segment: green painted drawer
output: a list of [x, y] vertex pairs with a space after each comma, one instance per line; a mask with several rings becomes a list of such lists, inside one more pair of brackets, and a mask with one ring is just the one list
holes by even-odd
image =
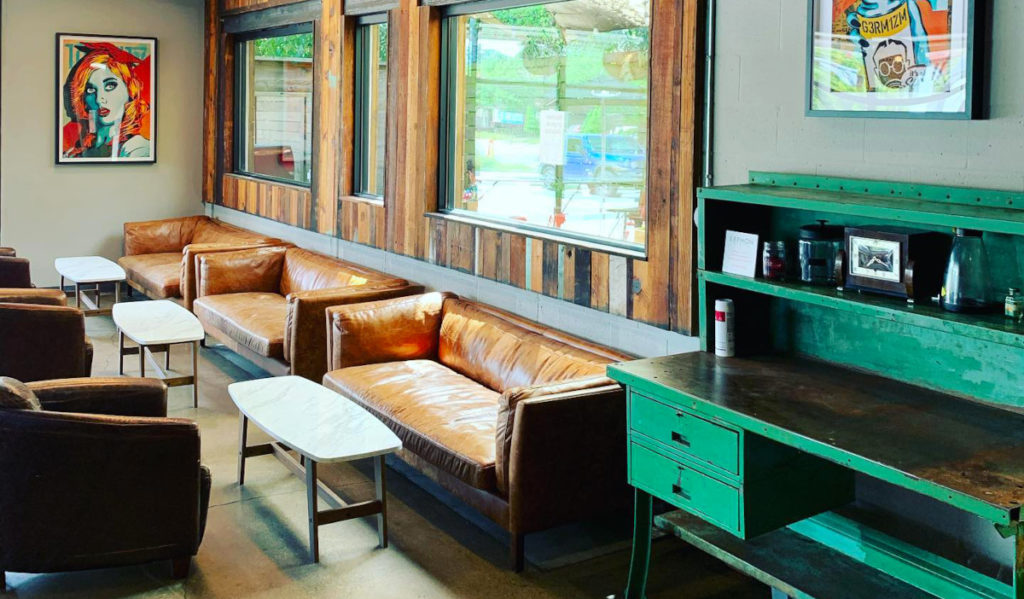
[[700, 461], [717, 467], [728, 473], [739, 476], [740, 472], [740, 445], [739, 432], [719, 425], [697, 416], [690, 412], [667, 405], [634, 392], [630, 397], [630, 423], [633, 430], [678, 451], [682, 452]]
[[740, 516], [741, 502], [739, 489], [735, 488], [633, 442], [630, 449], [630, 483], [635, 486], [675, 506], [688, 511], [736, 534], [740, 534]]

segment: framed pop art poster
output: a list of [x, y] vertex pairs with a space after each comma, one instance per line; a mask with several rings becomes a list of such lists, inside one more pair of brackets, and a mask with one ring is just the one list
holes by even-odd
[[983, 101], [979, 92], [984, 53], [975, 41], [986, 42], [978, 28], [984, 21], [984, 3], [973, 0], [809, 0], [808, 81], [808, 114], [814, 116], [838, 116], [966, 119], [983, 117]]
[[57, 164], [101, 163], [106, 164], [156, 163], [156, 39], [59, 33], [56, 38], [57, 72], [56, 157]]

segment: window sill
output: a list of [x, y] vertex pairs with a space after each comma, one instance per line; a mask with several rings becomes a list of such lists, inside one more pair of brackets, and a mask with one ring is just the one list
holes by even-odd
[[618, 245], [592, 240], [580, 239], [542, 230], [502, 222], [485, 218], [445, 212], [428, 212], [424, 215], [429, 218], [473, 226], [485, 229], [520, 235], [530, 238], [553, 242], [592, 251], [646, 261], [647, 257], [646, 251], [642, 249], [632, 249]]
[[234, 172], [232, 173], [225, 173], [225, 176], [245, 181], [253, 181], [266, 184], [271, 184], [294, 189], [306, 192], [310, 192], [312, 188], [308, 185], [304, 185], [282, 179], [261, 176], [248, 173], [240, 173]]
[[384, 207], [384, 201], [382, 197], [372, 197], [356, 195], [345, 195], [340, 197], [341, 201], [356, 204], [364, 204], [379, 207]]

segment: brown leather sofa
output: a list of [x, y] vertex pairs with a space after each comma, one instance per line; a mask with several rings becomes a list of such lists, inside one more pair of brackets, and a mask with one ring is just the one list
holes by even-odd
[[625, 397], [623, 389], [605, 376], [605, 365], [631, 357], [584, 341], [483, 304], [467, 301], [445, 292], [329, 308], [329, 371], [322, 383], [357, 402], [386, 423], [404, 441], [399, 456], [510, 532], [512, 557], [517, 571], [523, 568], [523, 535], [627, 506]]
[[319, 382], [327, 369], [326, 307], [401, 296], [422, 292], [422, 287], [410, 285], [407, 281], [326, 256], [294, 247], [278, 246], [202, 255], [197, 282], [199, 293], [192, 307], [207, 333], [230, 348], [273, 374], [294, 374]]
[[124, 223], [124, 256], [117, 261], [126, 272], [128, 285], [152, 298], [182, 298], [184, 306], [190, 310], [196, 293], [195, 280], [197, 258], [206, 253], [230, 251], [251, 247], [259, 247], [282, 244], [281, 240], [242, 229], [205, 216], [193, 216], [160, 220]]
[[187, 419], [166, 418], [166, 385], [155, 379], [98, 378], [49, 381], [27, 384], [28, 393], [15, 381], [0, 379], [0, 548], [0, 591], [4, 591], [6, 571], [41, 573], [109, 567], [171, 559], [175, 577], [187, 576], [191, 557], [197, 553], [204, 531], [210, 492], [210, 472], [200, 464], [200, 438], [197, 424]]
[[85, 319], [82, 310], [66, 306], [65, 293], [54, 289], [0, 289], [0, 376], [9, 376], [26, 382], [60, 378], [87, 377], [91, 374], [93, 347], [85, 332]]

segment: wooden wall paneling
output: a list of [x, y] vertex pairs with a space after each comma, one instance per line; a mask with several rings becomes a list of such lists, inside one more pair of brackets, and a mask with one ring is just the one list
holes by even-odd
[[687, 1], [683, 7], [682, 26], [678, 37], [681, 44], [679, 72], [684, 75], [674, 110], [679, 116], [679, 140], [674, 168], [677, 183], [674, 188], [680, 196], [672, 204], [670, 220], [672, 224], [669, 273], [673, 293], [670, 298], [669, 313], [671, 330], [689, 334], [696, 332], [698, 324], [694, 274], [696, 250], [693, 215], [696, 204], [695, 191], [701, 183], [702, 162], [703, 112], [701, 108], [705, 63], [703, 53], [705, 39], [705, 2]]
[[591, 287], [590, 306], [594, 309], [607, 312], [609, 308], [609, 255], [601, 252], [592, 252], [590, 269], [591, 279]]
[[398, 0], [345, 0], [344, 5], [346, 15], [360, 15], [384, 12], [400, 6]]
[[221, 124], [218, 143], [220, 158], [220, 173], [231, 173], [234, 166], [234, 66], [235, 50], [232, 36], [221, 33], [220, 38], [221, 63], [219, 89], [220, 118]]
[[[571, 300], [578, 305], [589, 307], [591, 303], [592, 289], [592, 251], [578, 247], [574, 253], [574, 274], [573, 278], [574, 286], [571, 292]], [[570, 290], [567, 287], [567, 296]]]
[[550, 241], [543, 241], [543, 253], [542, 270], [543, 274], [542, 291], [543, 294], [551, 297], [558, 297], [560, 282], [559, 271], [560, 251], [558, 243]]
[[461, 272], [472, 273], [475, 266], [475, 234], [474, 227], [465, 224], [451, 222], [447, 224], [447, 266]]
[[619, 256], [609, 256], [608, 287], [608, 292], [609, 312], [616, 315], [623, 316], [627, 315], [630, 293], [627, 286], [627, 278], [629, 274], [629, 270], [628, 266], [630, 261], [623, 257]]
[[509, 234], [506, 245], [508, 249], [507, 253], [509, 262], [508, 266], [509, 278], [508, 282], [517, 287], [527, 289], [527, 278], [526, 265], [528, 256], [527, 251], [527, 240], [523, 235]]
[[529, 244], [529, 251], [531, 255], [531, 269], [528, 287], [531, 291], [538, 293], [544, 293], [543, 283], [544, 279], [544, 241], [532, 238], [528, 240]]
[[497, 280], [497, 259], [499, 252], [498, 247], [500, 234], [496, 231], [487, 229], [479, 229], [479, 270], [478, 275], [491, 280]]
[[577, 249], [572, 246], [564, 245], [560, 248], [560, 257], [561, 271], [559, 277], [559, 287], [558, 298], [569, 301], [573, 300], [575, 289], [575, 257]]
[[374, 231], [374, 237], [371, 243], [375, 247], [379, 249], [384, 249], [386, 233], [386, 215], [384, 205], [374, 205], [373, 210], [375, 226]]
[[665, 327], [669, 324], [668, 310], [670, 246], [673, 155], [679, 129], [670, 125], [677, 122], [672, 111], [674, 94], [681, 81], [680, 75], [675, 69], [679, 63], [677, 57], [680, 46], [676, 41], [680, 28], [682, 0], [652, 0], [650, 49], [649, 114], [647, 200], [647, 260], [632, 260], [633, 277], [639, 280], [639, 292], [632, 294], [629, 316], [636, 320]]
[[217, 174], [217, 164], [218, 104], [218, 63], [220, 54], [219, 47], [220, 36], [218, 8], [218, 0], [205, 0], [204, 38], [205, 52], [204, 97], [203, 163], [202, 200], [207, 203], [215, 203], [218, 195]]
[[507, 284], [510, 282], [511, 258], [511, 239], [512, 234], [505, 232], [499, 232], [498, 247], [498, 255], [496, 267], [496, 277], [499, 282]]
[[342, 39], [344, 20], [341, 0], [322, 0], [321, 17], [315, 28], [316, 35], [314, 101], [316, 120], [315, 127], [316, 137], [314, 162], [315, 168], [313, 185], [315, 206], [314, 210], [316, 229], [319, 233], [336, 235], [341, 176], [343, 162], [342, 133], [342, 102], [343, 96]]

